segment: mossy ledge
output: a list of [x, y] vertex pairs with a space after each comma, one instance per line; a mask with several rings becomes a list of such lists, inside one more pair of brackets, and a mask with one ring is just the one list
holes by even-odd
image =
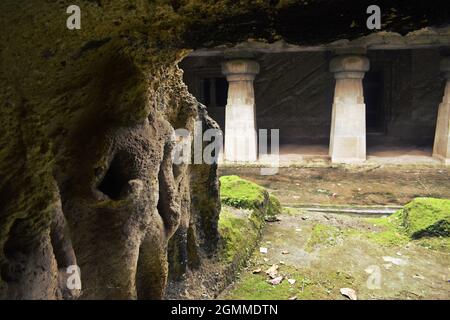
[[[404, 244], [413, 241], [420, 245], [434, 249], [441, 249], [448, 250], [450, 247], [449, 243], [450, 229], [450, 200], [446, 199], [424, 198], [416, 198], [401, 209], [387, 218], [378, 218], [368, 219], [369, 222], [382, 229], [380, 232], [365, 234], [368, 238], [382, 245], [391, 246]], [[358, 232], [350, 232], [350, 234], [358, 234]]]
[[260, 239], [263, 228], [267, 219], [281, 213], [281, 207], [280, 203], [276, 197], [269, 194], [266, 189], [252, 182], [243, 179], [237, 176], [224, 176], [220, 178], [222, 209], [219, 219], [219, 225], [220, 243], [219, 252], [220, 258], [227, 266], [227, 278], [228, 282], [234, 279], [237, 272], [244, 266], [256, 247]]
[[411, 238], [416, 239], [428, 236], [435, 236], [450, 237], [450, 200], [446, 199], [422, 198], [416, 198], [401, 210], [394, 214], [394, 216], [399, 218], [402, 226]]
[[263, 210], [265, 216], [275, 216], [281, 213], [282, 209], [280, 202], [277, 197], [271, 194], [263, 187], [257, 184], [234, 175], [222, 176], [220, 179], [220, 196], [222, 203], [236, 208], [251, 209], [251, 210], [256, 209]]

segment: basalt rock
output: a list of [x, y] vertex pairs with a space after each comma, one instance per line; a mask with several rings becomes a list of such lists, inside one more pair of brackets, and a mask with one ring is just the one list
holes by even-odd
[[[352, 38], [369, 33], [364, 24], [366, 4], [364, 0], [350, 6], [346, 1], [204, 1], [188, 0], [134, 1], [124, 0], [104, 1], [78, 0], [82, 15], [81, 30], [67, 30], [66, 25], [68, 1], [32, 1], [2, 0], [0, 6], [0, 202], [0, 298], [62, 299], [83, 298], [162, 298], [169, 271], [178, 279], [189, 268], [196, 268], [206, 259], [213, 259], [218, 242], [217, 223], [220, 206], [216, 167], [208, 165], [173, 165], [171, 154], [175, 144], [174, 129], [185, 128], [192, 132], [196, 120], [202, 121], [204, 130], [217, 126], [204, 109], [188, 92], [177, 64], [188, 53], [188, 49], [233, 43], [251, 38], [273, 41], [282, 38], [293, 43], [320, 43], [345, 37]], [[446, 1], [435, 1], [431, 9], [422, 4], [415, 8], [410, 1], [381, 1], [391, 9], [382, 11], [386, 29], [403, 33], [425, 26], [447, 22]], [[82, 290], [66, 288], [67, 266], [80, 266]]]

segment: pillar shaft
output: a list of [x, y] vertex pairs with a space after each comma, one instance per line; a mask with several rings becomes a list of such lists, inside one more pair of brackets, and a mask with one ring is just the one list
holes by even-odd
[[222, 66], [222, 70], [229, 83], [227, 104], [225, 112], [225, 138], [224, 157], [226, 161], [239, 162], [251, 162], [257, 160], [257, 135], [255, 113], [255, 103], [253, 83], [255, 77], [259, 72], [259, 66], [255, 61], [249, 60], [231, 60], [225, 62]]
[[439, 106], [438, 113], [435, 136], [433, 151], [433, 157], [442, 160], [445, 164], [450, 164], [450, 58], [445, 58], [441, 63], [441, 70], [443, 71], [446, 78], [446, 83], [443, 100]]
[[366, 160], [366, 120], [363, 87], [362, 80], [365, 72], [369, 70], [369, 60], [363, 56], [350, 55], [348, 56], [339, 56], [333, 59], [330, 63], [330, 70], [335, 73], [336, 82], [332, 110], [332, 118], [329, 154], [333, 163], [358, 163]]

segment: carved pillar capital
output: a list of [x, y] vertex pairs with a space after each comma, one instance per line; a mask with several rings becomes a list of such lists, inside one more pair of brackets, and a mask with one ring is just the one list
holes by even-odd
[[256, 75], [258, 74], [260, 69], [259, 65], [256, 61], [247, 59], [232, 59], [234, 60], [229, 60], [222, 63], [222, 72], [227, 78], [228, 82], [239, 81], [250, 81], [254, 80]]
[[363, 79], [364, 75], [370, 68], [370, 63], [368, 58], [364, 56], [360, 55], [345, 55], [334, 57], [330, 62], [330, 71], [334, 73], [336, 79]]

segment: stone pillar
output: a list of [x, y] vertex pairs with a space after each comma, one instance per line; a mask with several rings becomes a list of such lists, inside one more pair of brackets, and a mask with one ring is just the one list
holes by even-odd
[[225, 136], [224, 157], [226, 161], [239, 162], [252, 162], [257, 160], [257, 135], [255, 113], [255, 103], [253, 81], [255, 77], [259, 72], [259, 64], [253, 60], [243, 59], [235, 59], [227, 61], [222, 64], [222, 72], [226, 77], [229, 84], [228, 93], [227, 104], [225, 112]]
[[443, 161], [445, 164], [450, 165], [450, 57], [446, 57], [441, 62], [441, 71], [443, 72], [446, 79], [446, 83], [443, 100], [439, 106], [435, 136], [433, 151], [433, 157]]
[[330, 63], [330, 71], [334, 73], [336, 81], [332, 111], [332, 118], [329, 154], [333, 163], [356, 163], [366, 161], [366, 122], [365, 107], [362, 81], [365, 73], [369, 70], [369, 61], [365, 56], [357, 55], [344, 55], [333, 58]]

